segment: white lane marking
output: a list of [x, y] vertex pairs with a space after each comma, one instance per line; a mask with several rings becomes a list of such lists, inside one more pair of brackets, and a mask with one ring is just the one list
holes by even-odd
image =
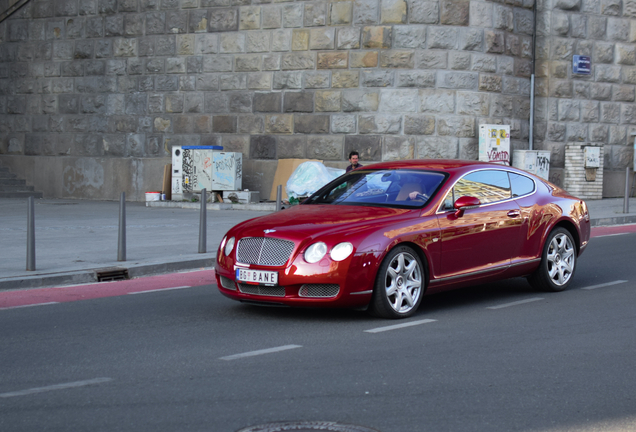
[[220, 360], [233, 360], [242, 358], [255, 356], [279, 352], [299, 348], [303, 347], [299, 345], [286, 345], [282, 346], [273, 348], [265, 349], [237, 354], [224, 357], [221, 357]]
[[374, 328], [375, 329], [364, 330], [364, 332], [373, 333], [378, 333], [398, 329], [419, 325], [433, 322], [438, 321], [433, 319], [425, 319], [423, 320], [415, 321], [398, 324], [389, 326]]
[[191, 286], [181, 286], [177, 287], [170, 287], [158, 289], [142, 291], [130, 292], [126, 294], [142, 294], [156, 292], [172, 290], [176, 290], [180, 289], [191, 288]]
[[30, 307], [37, 306], [50, 305], [54, 304], [58, 304], [58, 302], [47, 302], [45, 303], [41, 303], [25, 305], [14, 306], [8, 307], [0, 308], [0, 310], [6, 310], [13, 309]]
[[631, 233], [613, 233], [615, 234], [611, 234], [599, 235], [592, 238], [600, 238], [614, 236], [619, 236], [629, 234], [633, 234]]
[[580, 288], [586, 290], [590, 290], [604, 287], [611, 286], [628, 282], [627, 280], [619, 280], [611, 282], [610, 282], [591, 286]]
[[492, 310], [504, 308], [523, 304], [537, 301], [544, 300], [544, 298], [540, 298], [536, 297], [538, 298], [532, 298], [524, 300], [503, 304], [495, 306], [487, 307], [487, 309], [492, 309]]
[[87, 380], [67, 383], [59, 384], [43, 387], [33, 388], [19, 391], [4, 393], [0, 393], [0, 398], [6, 398], [26, 395], [33, 394], [41, 393], [49, 391], [60, 390], [71, 388], [75, 388], [107, 382], [112, 380], [112, 378], [97, 378], [95, 379]]

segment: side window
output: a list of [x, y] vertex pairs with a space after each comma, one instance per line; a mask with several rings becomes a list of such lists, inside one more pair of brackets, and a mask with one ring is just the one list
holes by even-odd
[[500, 170], [484, 170], [468, 174], [458, 181], [454, 188], [454, 198], [456, 199], [462, 196], [469, 196], [478, 198], [482, 204], [490, 203], [510, 199], [512, 195], [510, 183], [507, 172]]
[[525, 176], [515, 173], [510, 172], [509, 174], [512, 190], [512, 197], [518, 197], [523, 196], [532, 193], [535, 189], [535, 184], [533, 180]]
[[453, 198], [453, 189], [451, 189], [447, 194], [445, 198], [442, 206], [442, 210], [453, 210], [454, 199]]

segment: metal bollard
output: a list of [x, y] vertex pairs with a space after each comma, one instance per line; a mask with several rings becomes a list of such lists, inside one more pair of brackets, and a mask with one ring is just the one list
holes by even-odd
[[629, 199], [630, 191], [629, 187], [630, 173], [630, 169], [628, 166], [626, 169], [625, 194], [624, 197], [624, 206], [623, 213], [627, 214], [628, 212], [629, 214]]
[[282, 185], [278, 185], [277, 187], [276, 204], [276, 211], [280, 211], [282, 208]]
[[27, 246], [26, 269], [28, 271], [35, 271], [36, 269], [35, 239], [35, 232], [34, 209], [34, 199], [32, 196], [28, 198], [28, 204], [27, 227]]
[[118, 243], [117, 261], [126, 261], [126, 230], [125, 197], [125, 192], [122, 192], [120, 197], [119, 218]]
[[207, 228], [206, 207], [206, 200], [207, 202], [206, 193], [205, 187], [201, 192], [200, 222], [199, 231], [199, 240], [198, 253], [206, 253]]

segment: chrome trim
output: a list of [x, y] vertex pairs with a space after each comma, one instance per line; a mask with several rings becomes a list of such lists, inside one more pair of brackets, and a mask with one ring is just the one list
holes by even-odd
[[348, 293], [351, 295], [360, 295], [369, 294], [373, 293], [373, 290], [369, 290], [365, 291], [359, 292]]
[[512, 267], [529, 264], [530, 263], [539, 262], [541, 261], [541, 257], [533, 259], [531, 259], [509, 265]]
[[471, 272], [449, 277], [439, 279], [431, 280], [431, 283], [437, 283], [467, 277], [473, 275], [480, 275], [486, 273], [497, 271], [504, 271], [509, 269], [515, 267], [541, 261], [541, 258], [537, 258], [533, 259], [527, 260], [520, 262], [506, 265], [487, 269], [475, 272]]
[[464, 273], [463, 274], [439, 279], [431, 280], [431, 283], [436, 283], [448, 281], [473, 275], [478, 275], [491, 272], [498, 271], [504, 271], [510, 268], [511, 266], [509, 263], [508, 265], [491, 268], [484, 270], [474, 272]]
[[533, 178], [526, 174], [525, 172], [521, 174], [506, 168], [500, 168], [494, 167], [492, 168], [479, 168], [468, 172], [464, 174], [458, 179], [455, 181], [451, 187], [447, 189], [447, 192], [442, 199], [443, 199], [435, 213], [436, 215], [443, 214], [456, 211], [455, 209], [449, 210], [442, 210], [444, 203], [444, 199], [446, 195], [456, 184], [460, 180], [466, 176], [475, 172], [489, 170], [493, 170], [511, 172], [524, 176], [532, 180], [535, 186], [534, 190], [530, 193], [525, 195], [514, 197], [504, 200], [500, 201], [496, 201], [491, 203], [480, 204], [479, 208], [484, 207], [491, 205], [503, 203], [516, 200], [517, 199], [525, 197], [530, 196], [536, 193], [538, 189], [537, 181]]

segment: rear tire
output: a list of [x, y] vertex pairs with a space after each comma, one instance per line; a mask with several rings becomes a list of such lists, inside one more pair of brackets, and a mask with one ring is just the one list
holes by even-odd
[[528, 279], [533, 288], [543, 291], [554, 292], [564, 291], [570, 283], [574, 274], [576, 264], [577, 252], [573, 238], [569, 231], [560, 227], [553, 230], [550, 234], [544, 246], [541, 263], [539, 267]]
[[370, 311], [373, 315], [384, 318], [396, 319], [410, 317], [416, 312], [422, 300], [425, 282], [424, 268], [419, 257], [409, 246], [398, 246], [389, 252], [383, 261], [378, 272], [370, 307]]

